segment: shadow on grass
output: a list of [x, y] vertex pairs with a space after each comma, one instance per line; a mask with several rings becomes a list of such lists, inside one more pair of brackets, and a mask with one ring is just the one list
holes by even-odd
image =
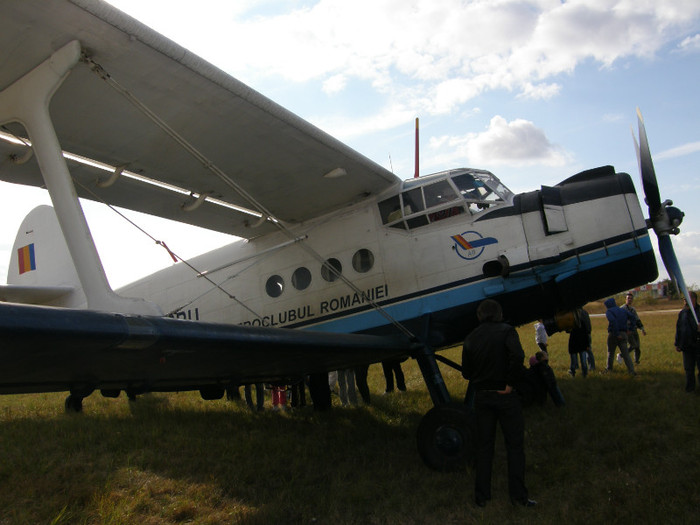
[[[130, 404], [123, 399], [99, 402], [129, 404], [118, 414], [91, 413], [90, 397], [86, 401], [83, 415], [60, 414], [46, 418], [15, 418], [3, 423], [0, 441], [3, 453], [0, 481], [8, 489], [0, 495], [2, 523], [49, 522], [57, 516], [66, 523], [107, 519], [105, 514], [121, 506], [116, 522], [137, 522], [134, 516], [162, 515], [163, 523], [210, 517], [213, 524], [223, 515], [240, 523], [301, 522], [349, 513], [359, 521], [357, 504], [364, 505], [369, 523], [379, 496], [391, 502], [393, 488], [386, 483], [388, 477], [405, 477], [406, 464], [415, 477], [424, 469], [416, 452], [414, 432], [421, 414], [391, 412], [380, 399], [373, 408], [339, 409], [317, 414], [309, 407], [285, 413], [267, 411], [254, 414], [238, 403], [220, 402], [206, 403], [204, 411], [196, 399], [193, 407], [181, 406], [180, 396], [190, 401], [194, 394], [180, 395], [147, 395]], [[392, 513], [390, 507], [379, 514]]]

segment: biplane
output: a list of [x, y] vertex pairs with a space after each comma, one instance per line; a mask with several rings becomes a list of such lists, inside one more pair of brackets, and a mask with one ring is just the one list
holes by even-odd
[[[443, 470], [466, 460], [472, 451], [468, 417], [451, 399], [437, 363], [458, 366], [435, 352], [461, 341], [476, 324], [476, 306], [487, 297], [500, 301], [508, 321], [517, 325], [544, 318], [551, 333], [562, 328], [566, 315], [587, 302], [654, 280], [658, 274], [649, 228], [658, 234], [661, 253], [671, 276], [686, 290], [669, 237], [677, 232], [683, 213], [661, 200], [641, 116], [638, 153], [650, 217], [645, 219], [630, 176], [606, 165], [569, 176], [556, 185], [515, 195], [492, 172], [460, 167], [405, 181], [197, 56], [100, 0], [6, 1], [1, 24], [0, 115], [0, 180], [47, 188], [54, 206], [37, 208], [28, 215], [17, 233], [7, 283], [0, 288], [1, 394], [67, 391], [66, 409], [80, 412], [85, 398], [96, 390], [107, 396], [162, 391], [199, 390], [206, 399], [220, 398], [231, 385], [294, 382], [305, 376], [393, 359], [416, 358], [434, 405], [418, 428], [419, 452], [429, 466]], [[187, 261], [182, 261], [114, 292], [109, 285], [79, 200], [89, 199], [229, 234], [240, 240]], [[124, 264], [139, 263], [134, 253]]]

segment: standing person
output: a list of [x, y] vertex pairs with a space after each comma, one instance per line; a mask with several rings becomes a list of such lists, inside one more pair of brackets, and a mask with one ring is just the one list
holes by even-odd
[[570, 368], [568, 372], [574, 378], [578, 366], [579, 356], [581, 365], [582, 375], [585, 379], [588, 373], [587, 354], [591, 349], [591, 328], [590, 317], [585, 309], [579, 308], [576, 312], [576, 322], [569, 335], [568, 349], [570, 356]]
[[700, 309], [697, 302], [697, 293], [691, 290], [690, 295], [692, 305], [688, 305], [684, 298], [684, 307], [679, 313], [676, 325], [676, 331], [674, 344], [677, 351], [682, 352], [683, 356], [683, 364], [686, 376], [685, 392], [693, 392], [696, 386], [695, 373], [696, 367], [698, 371], [698, 380], [700, 383], [700, 325], [697, 324], [691, 310], [691, 307], [695, 312], [696, 317], [700, 318]]
[[608, 321], [607, 356], [607, 363], [606, 372], [612, 371], [615, 354], [615, 349], [619, 348], [621, 354], [630, 375], [636, 375], [633, 363], [628, 351], [627, 334], [628, 321], [630, 317], [628, 311], [617, 306], [613, 297], [607, 299], [604, 303], [606, 307], [606, 317]]
[[[247, 383], [244, 387], [244, 393], [246, 402], [248, 406], [251, 410], [255, 409], [258, 411], [262, 411], [264, 408], [264, 385], [261, 383], [256, 383], [253, 385]], [[256, 401], [255, 405], [253, 404], [252, 397], [252, 386], [255, 386], [256, 396]]]
[[313, 373], [309, 374], [309, 391], [313, 406], [314, 411], [327, 411], [332, 408], [331, 391], [328, 379], [328, 373], [322, 372], [318, 373]]
[[516, 329], [502, 321], [502, 309], [498, 302], [488, 299], [478, 305], [477, 314], [480, 325], [465, 338], [462, 359], [462, 373], [475, 393], [476, 431], [476, 464], [475, 501], [478, 506], [484, 507], [491, 498], [491, 479], [497, 422], [501, 426], [507, 451], [509, 493], [513, 505], [535, 506], [536, 502], [530, 499], [525, 484], [524, 421], [521, 403], [513, 387], [523, 374], [524, 353]]
[[[634, 360], [635, 364], [639, 364], [641, 351], [640, 346], [640, 338], [637, 330], [640, 329], [645, 337], [647, 335], [642, 322], [632, 304], [635, 296], [630, 292], [626, 295], [626, 303], [620, 307], [626, 310], [629, 314], [627, 336], [628, 334], [628, 344], [630, 353], [634, 352]], [[621, 354], [618, 353], [618, 362], [621, 362]]]
[[519, 380], [516, 389], [522, 404], [526, 407], [536, 403], [540, 405], [545, 405], [548, 393], [556, 407], [561, 407], [565, 406], [565, 400], [557, 384], [555, 375], [548, 362], [548, 356], [547, 352], [539, 351], [529, 359], [530, 366]]
[[304, 375], [299, 380], [291, 384], [291, 407], [294, 408], [306, 406], [306, 395], [305, 391], [306, 389], [305, 385], [306, 381]]
[[542, 319], [538, 319], [534, 326], [535, 330], [535, 341], [540, 350], [546, 352], [548, 345], [548, 337], [545, 326]]
[[273, 410], [279, 411], [283, 411], [287, 409], [286, 402], [287, 404], [287, 385], [279, 383], [275, 383], [271, 385], [271, 394], [272, 400]]
[[359, 365], [355, 367], [355, 377], [357, 389], [359, 392], [365, 405], [370, 405], [370, 393], [368, 383], [368, 374], [369, 364], [365, 365]]
[[596, 369], [595, 364], [595, 360], [592, 348], [592, 344], [584, 353], [587, 360], [588, 369], [589, 371], [593, 371]]
[[383, 372], [385, 377], [386, 385], [385, 393], [390, 393], [394, 391], [394, 374], [396, 378], [396, 386], [399, 391], [406, 391], [405, 380], [401, 365], [401, 360], [397, 359], [382, 361]]
[[336, 392], [336, 387], [338, 383], [338, 374], [337, 370], [334, 370], [329, 372], [327, 377], [329, 388], [331, 392], [331, 394], [335, 394]]
[[345, 406], [349, 404], [356, 406], [357, 404], [357, 398], [355, 386], [355, 372], [353, 368], [346, 369], [337, 370], [339, 389], [339, 395], [342, 405]]

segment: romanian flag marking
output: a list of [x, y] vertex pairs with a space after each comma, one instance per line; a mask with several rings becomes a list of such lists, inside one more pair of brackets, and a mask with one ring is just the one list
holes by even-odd
[[34, 245], [33, 243], [18, 249], [18, 261], [19, 273], [20, 275], [27, 272], [32, 271], [36, 269], [35, 253], [34, 249]]

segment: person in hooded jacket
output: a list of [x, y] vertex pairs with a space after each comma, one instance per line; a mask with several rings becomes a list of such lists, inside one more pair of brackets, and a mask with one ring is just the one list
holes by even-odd
[[632, 320], [631, 315], [628, 311], [617, 306], [613, 297], [607, 299], [604, 303], [606, 307], [606, 317], [608, 321], [607, 356], [607, 363], [606, 372], [612, 371], [615, 357], [615, 349], [618, 347], [630, 375], [636, 375], [633, 362], [629, 354], [627, 333], [628, 327], [628, 323]]

